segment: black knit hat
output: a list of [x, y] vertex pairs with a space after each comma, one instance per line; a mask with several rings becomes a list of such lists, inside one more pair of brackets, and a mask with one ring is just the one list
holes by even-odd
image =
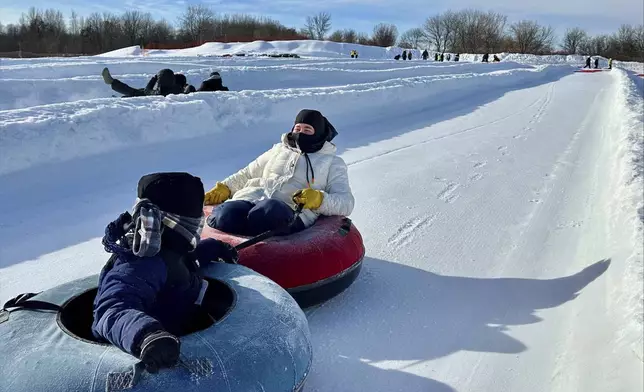
[[137, 194], [139, 198], [146, 198], [159, 207], [163, 211], [189, 217], [198, 218], [202, 216], [204, 199], [204, 187], [200, 178], [193, 176], [188, 173], [178, 172], [168, 172], [164, 173], [154, 173], [143, 176], [139, 181]]

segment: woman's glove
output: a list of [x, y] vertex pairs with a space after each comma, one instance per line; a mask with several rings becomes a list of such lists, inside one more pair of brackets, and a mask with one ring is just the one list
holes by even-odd
[[309, 188], [298, 191], [293, 196], [294, 202], [298, 204], [303, 204], [304, 209], [309, 209], [311, 210], [318, 209], [321, 205], [323, 201], [323, 192]]
[[219, 204], [230, 198], [231, 194], [230, 189], [225, 184], [218, 182], [215, 187], [205, 193], [204, 204], [207, 205]]

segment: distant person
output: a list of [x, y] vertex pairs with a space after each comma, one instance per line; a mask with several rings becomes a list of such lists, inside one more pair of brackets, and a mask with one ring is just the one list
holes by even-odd
[[412, 52], [411, 49], [408, 53], [408, 60], [412, 60]]
[[402, 54], [402, 58], [403, 60], [407, 60], [407, 52], [405, 49]]
[[149, 81], [145, 88], [136, 89], [112, 77], [107, 67], [102, 72], [102, 76], [105, 83], [110, 85], [113, 90], [127, 97], [148, 96], [159, 95], [166, 96], [170, 94], [181, 94], [185, 92], [182, 87], [176, 84], [175, 75], [171, 69], [162, 69], [153, 77]]
[[499, 57], [495, 54], [493, 57], [493, 62], [500, 62], [500, 61]]
[[612, 62], [613, 62], [612, 58], [609, 58], [608, 63], [608, 68], [609, 70], [612, 69]]
[[599, 58], [595, 58], [594, 63], [594, 68], [597, 69], [599, 68]]
[[586, 65], [582, 68], [591, 68], [591, 57], [588, 57], [586, 60]]
[[458, 52], [456, 55], [455, 53], [454, 61], [457, 62], [460, 60], [460, 55]]
[[224, 91], [229, 91], [228, 87], [222, 85], [222, 78], [218, 72], [212, 72], [207, 80], [203, 81], [197, 91], [200, 92]]
[[394, 57], [395, 60], [400, 60], [401, 56], [402, 55], [397, 55], [395, 56]]
[[482, 62], [488, 63], [489, 61], [489, 54], [487, 53], [483, 55]]
[[440, 56], [440, 61], [443, 62], [444, 60], [444, 53], [441, 53]]
[[434, 61], [439, 61], [439, 55], [440, 54], [436, 53], [435, 52]]
[[451, 60], [451, 54], [448, 53], [446, 56], [448, 62], [449, 61]]
[[429, 56], [429, 54], [427, 50], [426, 49], [422, 52], [422, 56], [423, 60], [427, 60]]

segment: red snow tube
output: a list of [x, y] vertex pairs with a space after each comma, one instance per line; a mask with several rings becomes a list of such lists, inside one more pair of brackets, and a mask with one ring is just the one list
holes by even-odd
[[587, 73], [592, 73], [604, 71], [601, 69], [580, 69], [582, 70], [577, 70], [574, 72]]
[[[302, 308], [323, 302], [335, 296], [350, 286], [359, 274], [365, 252], [362, 236], [349, 218], [338, 216], [320, 216], [314, 225], [301, 232], [290, 235], [270, 238], [239, 251], [239, 263], [269, 278], [288, 291]], [[235, 246], [251, 238], [222, 232], [205, 225], [201, 238], [215, 238]], [[207, 206], [203, 208], [207, 218], [210, 214], [213, 207]]]

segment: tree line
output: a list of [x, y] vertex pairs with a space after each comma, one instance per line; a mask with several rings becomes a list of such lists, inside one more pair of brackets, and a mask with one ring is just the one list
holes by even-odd
[[189, 5], [178, 18], [176, 28], [166, 20], [155, 20], [151, 14], [138, 11], [127, 11], [119, 15], [111, 13], [93, 13], [84, 18], [73, 11], [67, 19], [61, 11], [53, 9], [40, 10], [33, 7], [23, 14], [17, 24], [0, 25], [0, 53], [21, 52], [27, 56], [35, 54], [43, 55], [52, 54], [60, 55], [69, 54], [96, 54], [135, 45], [151, 48], [180, 48], [199, 45], [211, 41], [226, 42], [287, 39], [307, 39], [293, 28], [289, 28], [272, 19], [239, 14], [227, 15], [218, 15], [209, 7], [202, 5]]
[[327, 13], [321, 13], [307, 18], [306, 23], [301, 32], [313, 39], [326, 39], [337, 42], [365, 44], [387, 47], [396, 45], [403, 48], [414, 49], [429, 49], [437, 52], [468, 53], [493, 53], [504, 52], [540, 54], [566, 54], [599, 55], [620, 60], [644, 61], [644, 26], [623, 25], [613, 34], [592, 36], [579, 28], [569, 28], [559, 42], [552, 27], [543, 25], [536, 21], [524, 20], [509, 24], [507, 16], [500, 13], [491, 11], [485, 12], [473, 9], [467, 9], [458, 11], [448, 11], [428, 17], [422, 25], [399, 34], [395, 25], [387, 24], [380, 24], [374, 27], [371, 37], [358, 33], [353, 30], [337, 30], [327, 35], [331, 30], [331, 16]]
[[285, 26], [273, 19], [240, 14], [219, 15], [206, 5], [189, 5], [177, 19], [176, 27], [165, 20], [155, 20], [149, 12], [129, 11], [119, 15], [111, 13], [94, 13], [86, 17], [79, 16], [74, 12], [67, 18], [59, 11], [54, 9], [40, 10], [33, 7], [23, 14], [18, 24], [0, 25], [0, 53], [16, 52], [48, 55], [77, 54], [95, 54], [135, 45], [151, 48], [179, 48], [199, 45], [208, 41], [226, 42], [270, 40], [314, 39], [385, 47], [397, 45], [403, 48], [428, 49], [439, 52], [468, 53], [487, 53], [508, 52], [542, 54], [569, 54], [600, 55], [620, 60], [644, 61], [644, 26], [623, 25], [613, 34], [592, 36], [579, 28], [569, 28], [558, 43], [552, 27], [528, 20], [509, 23], [507, 16], [496, 12], [471, 9], [444, 12], [428, 17], [422, 25], [399, 34], [396, 25], [385, 23], [377, 24], [369, 34], [350, 29], [331, 31], [332, 16], [324, 12], [306, 18], [304, 26], [298, 30]]

